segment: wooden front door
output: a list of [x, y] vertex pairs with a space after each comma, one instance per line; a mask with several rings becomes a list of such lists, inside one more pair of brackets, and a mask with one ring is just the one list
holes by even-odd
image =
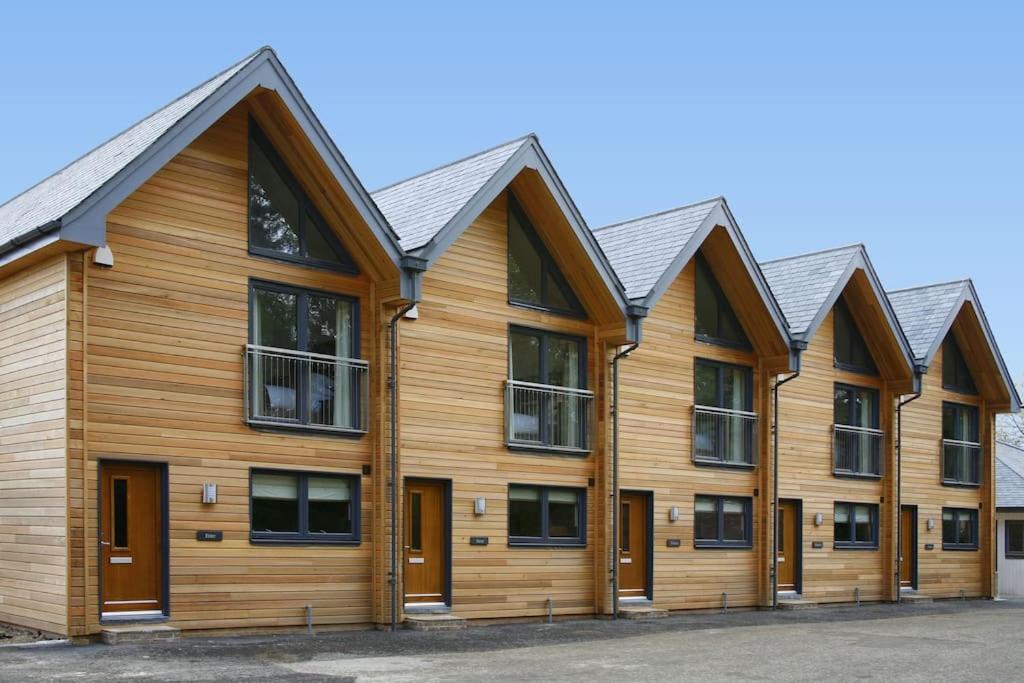
[[797, 590], [800, 559], [799, 557], [800, 509], [799, 501], [791, 500], [780, 500], [778, 513], [779, 517], [778, 538], [778, 588], [780, 592]]
[[917, 555], [916, 550], [916, 508], [912, 506], [903, 506], [901, 510], [901, 545], [900, 588], [914, 588], [914, 578], [916, 574]]
[[104, 463], [102, 467], [100, 527], [100, 549], [102, 592], [102, 609], [103, 613], [158, 612], [163, 609], [164, 535], [162, 466], [148, 463]]
[[648, 499], [646, 494], [639, 493], [621, 492], [620, 497], [619, 540], [619, 594], [621, 598], [637, 597], [642, 598], [648, 595], [647, 579], [648, 575], [647, 561], [648, 557]]
[[443, 482], [424, 480], [409, 480], [406, 484], [405, 507], [405, 553], [404, 582], [406, 603], [445, 603], [447, 598], [445, 589], [448, 567], [446, 545], [447, 521], [445, 511], [445, 486]]

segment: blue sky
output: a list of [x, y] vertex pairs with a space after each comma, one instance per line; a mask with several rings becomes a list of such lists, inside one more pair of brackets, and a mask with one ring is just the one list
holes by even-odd
[[888, 289], [972, 276], [1014, 376], [1024, 373], [1024, 318], [1021, 313], [1024, 181], [1024, 6], [968, 4], [705, 3], [701, 5], [629, 3], [554, 3], [243, 3], [17, 4], [6, 9], [0, 56], [7, 85], [0, 95], [0, 202], [20, 191], [264, 43], [272, 45], [366, 186], [371, 189], [531, 131], [536, 132], [589, 223], [597, 226], [721, 194], [726, 196], [759, 260], [862, 241]]

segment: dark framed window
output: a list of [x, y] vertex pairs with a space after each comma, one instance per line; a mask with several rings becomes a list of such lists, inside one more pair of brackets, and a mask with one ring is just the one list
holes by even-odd
[[586, 317], [583, 307], [529, 220], [526, 214], [513, 195], [508, 193], [508, 295], [510, 303], [581, 318]]
[[752, 412], [753, 402], [753, 373], [750, 367], [696, 358], [694, 387], [695, 397], [693, 432], [694, 461], [704, 464], [748, 466], [755, 465], [757, 416]]
[[743, 327], [702, 254], [698, 253], [695, 259], [695, 336], [698, 340], [737, 348], [748, 349], [752, 348], [749, 340]]
[[362, 426], [362, 395], [366, 377], [366, 365], [359, 360], [359, 307], [357, 299], [344, 296], [272, 283], [253, 281], [250, 287], [250, 346], [247, 352], [249, 390], [248, 401], [250, 422], [265, 424], [295, 425], [318, 428], [359, 431]]
[[294, 176], [255, 122], [250, 119], [249, 126], [248, 210], [249, 232], [249, 251], [254, 254], [354, 274], [359, 272], [357, 266], [311, 201]]
[[311, 544], [357, 544], [360, 540], [360, 476], [259, 469], [253, 469], [250, 474], [250, 539], [255, 542]]
[[874, 550], [878, 548], [879, 524], [879, 506], [875, 504], [836, 502], [834, 506], [834, 547], [838, 549], [870, 549]]
[[882, 456], [884, 436], [879, 429], [879, 392], [875, 389], [836, 383], [834, 387], [833, 470], [836, 475], [879, 477], [882, 472]]
[[981, 482], [982, 449], [979, 434], [979, 409], [974, 406], [943, 401], [942, 408], [943, 412], [942, 417], [943, 427], [942, 482], [947, 485], [978, 486]]
[[694, 547], [699, 548], [752, 548], [752, 499], [743, 497], [697, 495], [695, 499], [694, 518]]
[[1004, 552], [1007, 559], [1024, 559], [1024, 520], [1007, 520], [1004, 522], [1005, 528], [1005, 548]]
[[508, 488], [508, 525], [509, 545], [528, 546], [586, 546], [586, 489], [513, 484]]
[[952, 333], [948, 333], [943, 343], [943, 361], [942, 374], [943, 388], [954, 392], [972, 395], [977, 395], [976, 385], [961, 350]]
[[942, 516], [943, 550], [978, 550], [979, 546], [978, 511], [974, 509], [964, 508], [943, 508]]
[[868, 347], [845, 301], [840, 296], [833, 309], [834, 335], [834, 362], [836, 367], [846, 370], [863, 374], [877, 375], [877, 369]]

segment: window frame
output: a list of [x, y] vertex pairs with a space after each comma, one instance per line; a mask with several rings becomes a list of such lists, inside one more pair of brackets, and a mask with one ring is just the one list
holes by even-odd
[[[880, 509], [877, 503], [852, 502], [848, 501], [834, 501], [833, 512], [833, 548], [839, 550], [866, 550], [877, 551], [879, 547], [880, 525]], [[856, 541], [856, 534], [855, 509], [859, 506], [866, 506], [869, 510], [872, 537], [871, 541]], [[836, 534], [836, 511], [841, 506], [846, 506], [848, 510], [850, 528], [851, 534], [850, 539], [837, 539]]]
[[[951, 330], [946, 336], [943, 342], [942, 381], [942, 386], [944, 390], [964, 395], [973, 396], [978, 396], [977, 386], [963, 353]], [[961, 364], [969, 384], [957, 384]], [[951, 365], [954, 370], [954, 377], [952, 382], [947, 382], [947, 371]]]
[[[584, 320], [588, 318], [586, 311], [578, 297], [534, 227], [533, 223], [514, 194], [509, 190], [508, 195], [506, 216], [507, 284], [506, 288], [508, 305], [533, 310], [543, 311], [563, 316]], [[513, 212], [525, 236], [539, 257], [541, 269], [540, 295], [541, 303], [527, 301], [514, 298], [512, 294], [512, 276], [511, 269], [508, 265], [512, 258], [511, 229]], [[570, 306], [564, 309], [544, 303], [548, 298], [548, 274], [563, 291]]]
[[[753, 347], [748, 334], [734, 308], [722, 289], [718, 280], [702, 253], [698, 251], [694, 258], [694, 340], [701, 342], [746, 351], [752, 351]], [[697, 321], [699, 307], [696, 302], [698, 295], [698, 281], [702, 270], [706, 272], [708, 282], [718, 310], [718, 318], [721, 319], [721, 309], [726, 309], [735, 320], [737, 327], [743, 335], [743, 340], [732, 340], [699, 332]]]
[[[834, 382], [833, 391], [833, 420], [836, 425], [858, 428], [880, 430], [880, 393], [879, 389], [872, 387], [867, 387], [855, 385], [844, 382]], [[854, 424], [850, 416], [854, 414], [853, 406], [857, 403], [851, 396], [850, 407], [850, 415], [847, 416], [847, 421], [839, 422], [835, 410], [836, 407], [835, 392], [840, 389], [850, 391], [854, 394], [861, 394], [873, 397], [873, 406], [871, 418], [871, 424], [867, 425]]]
[[[693, 527], [693, 544], [695, 549], [753, 549], [753, 506], [751, 497], [714, 494], [695, 494], [694, 498]], [[724, 505], [725, 500], [740, 501], [744, 507], [744, 531], [745, 539], [741, 541], [725, 540]], [[697, 512], [697, 501], [702, 498], [714, 500], [717, 523], [717, 539], [698, 539], [696, 518]]]
[[[249, 471], [248, 500], [248, 512], [249, 540], [251, 545], [327, 545], [356, 546], [361, 544], [361, 475], [352, 473], [324, 472], [256, 467], [251, 467]], [[254, 507], [253, 490], [253, 479], [258, 474], [284, 475], [297, 477], [297, 499], [299, 519], [299, 531], [294, 533], [290, 532], [262, 532], [253, 530]], [[352, 533], [311, 534], [308, 529], [308, 482], [310, 477], [349, 480], [351, 493], [350, 502]]]
[[[514, 482], [508, 484], [506, 491], [506, 525], [507, 543], [509, 547], [560, 548], [585, 548], [587, 544], [587, 488], [556, 485], [544, 485]], [[540, 495], [541, 515], [541, 536], [513, 536], [511, 532], [511, 490], [515, 487], [537, 489]], [[550, 519], [549, 494], [553, 491], [569, 491], [576, 494], [578, 507], [577, 520], [579, 535], [575, 537], [551, 537], [550, 532]]]
[[[744, 370], [745, 376], [744, 380], [746, 395], [748, 399], [742, 411], [755, 415], [755, 420], [752, 439], [750, 445], [751, 462], [733, 462], [708, 458], [696, 458], [696, 442], [690, 445], [694, 453], [693, 462], [700, 466], [719, 467], [737, 469], [752, 469], [756, 467], [758, 462], [757, 420], [754, 409], [754, 375], [752, 366], [701, 357], [695, 357], [693, 369], [694, 376], [694, 409], [709, 408], [720, 410], [734, 410], [723, 407], [724, 383], [723, 379], [725, 370], [732, 369]], [[702, 365], [708, 367], [714, 367], [716, 374], [716, 401], [717, 405], [708, 405], [697, 402], [697, 393], [696, 388], [698, 367]], [[695, 440], [697, 427], [696, 415], [692, 413], [691, 420], [693, 420], [692, 435]]]
[[[980, 550], [980, 515], [978, 509], [947, 506], [943, 506], [941, 511], [942, 513], [942, 549], [945, 551], [976, 551]], [[968, 543], [952, 542], [946, 542], [945, 525], [945, 515], [947, 511], [952, 513], [954, 526], [958, 526], [961, 514], [965, 513], [970, 516], [972, 541]]]
[[[833, 306], [833, 355], [834, 367], [852, 373], [873, 376], [879, 376], [876, 362], [872, 355], [871, 350], [844, 298], [840, 295]], [[872, 363], [868, 366], [864, 366], [839, 359], [837, 351], [838, 347], [837, 342], [840, 336], [840, 318], [848, 321], [847, 340], [851, 349], [858, 340], [863, 344], [865, 354]]]
[[[248, 135], [246, 193], [247, 247], [250, 255], [321, 269], [329, 270], [351, 275], [358, 275], [360, 271], [351, 255], [341, 242], [301, 184], [254, 118], [250, 115], [248, 125]], [[299, 226], [293, 226], [298, 236], [300, 254], [292, 255], [271, 249], [255, 246], [253, 238], [250, 186], [250, 181], [253, 176], [253, 155], [254, 145], [258, 147], [296, 198], [299, 209]], [[309, 229], [317, 229], [337, 258], [338, 262], [326, 261], [309, 257], [307, 248], [308, 238], [305, 233]], [[312, 225], [308, 225], [306, 216], [312, 219]]]
[[[982, 469], [984, 461], [984, 446], [980, 443], [981, 429], [981, 412], [979, 406], [951, 401], [943, 401], [941, 405], [942, 439], [940, 458], [940, 483], [944, 486], [974, 488], [980, 487], [983, 474]], [[947, 476], [945, 450], [945, 444], [947, 440], [957, 441], [976, 445], [978, 481], [974, 482]], [[945, 421], [947, 408], [967, 412], [969, 416], [974, 439], [966, 438], [971, 435], [957, 434], [951, 439], [946, 438], [946, 425]], [[956, 428], [953, 432], [959, 431], [960, 421], [955, 419]]]
[[548, 386], [561, 386], [550, 384], [549, 378], [550, 369], [548, 365], [547, 351], [548, 339], [553, 337], [571, 341], [577, 343], [580, 349], [578, 375], [581, 379], [581, 387], [563, 387], [581, 390], [588, 390], [588, 368], [587, 339], [581, 336], [568, 333], [557, 332], [515, 324], [509, 324], [508, 329], [508, 339], [507, 343], [508, 365], [507, 372], [509, 380], [518, 381], [527, 381], [513, 378], [512, 345], [512, 335], [516, 333], [520, 334], [538, 336], [542, 342], [539, 348], [540, 360], [540, 381], [536, 383]]
[[1010, 525], [1020, 525], [1022, 528], [1022, 541], [1024, 541], [1024, 519], [1004, 519], [1004, 555], [1005, 559], [1018, 560], [1024, 559], [1024, 544], [1019, 551], [1012, 551], [1010, 547]]

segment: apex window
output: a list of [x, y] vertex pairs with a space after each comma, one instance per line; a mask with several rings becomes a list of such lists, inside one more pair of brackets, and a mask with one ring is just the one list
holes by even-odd
[[836, 367], [854, 372], [873, 375], [877, 374], [877, 370], [869, 349], [845, 301], [840, 296], [833, 309], [834, 335], [834, 360]]
[[359, 543], [359, 480], [358, 476], [264, 470], [252, 470], [250, 484], [250, 537], [252, 541], [310, 543]]
[[694, 520], [694, 544], [696, 548], [752, 548], [752, 505], [751, 498], [718, 496], [698, 495], [695, 497]]
[[961, 350], [952, 333], [948, 333], [943, 343], [943, 360], [942, 375], [943, 387], [948, 390], [971, 395], [977, 394], [976, 386]]
[[942, 406], [943, 435], [942, 452], [942, 482], [947, 485], [978, 486], [981, 482], [982, 448], [979, 435], [979, 409], [975, 406], [948, 402], [944, 402]]
[[979, 546], [978, 541], [979, 534], [978, 527], [978, 513], [977, 509], [951, 508], [943, 508], [943, 524], [942, 529], [944, 550], [977, 550]]
[[541, 309], [577, 317], [586, 317], [582, 306], [523, 210], [512, 194], [508, 192], [508, 294], [510, 303]]
[[508, 532], [510, 545], [571, 546], [582, 546], [586, 544], [585, 490], [573, 488], [538, 486], [513, 484], [508, 487]]
[[693, 435], [693, 456], [695, 463], [748, 466], [755, 464], [757, 415], [753, 412], [753, 375], [752, 368], [702, 359], [697, 359], [695, 363], [695, 397]]
[[876, 389], [860, 387], [837, 383], [834, 387], [833, 470], [836, 475], [877, 477], [882, 475], [882, 455], [884, 435], [879, 428], [879, 394]]
[[250, 119], [248, 188], [249, 248], [251, 253], [349, 273], [357, 273], [358, 269], [348, 253], [334, 234], [256, 123]]
[[695, 335], [698, 340], [739, 348], [750, 349], [751, 345], [743, 327], [702, 254], [698, 253], [695, 259]]
[[878, 549], [878, 542], [879, 511], [878, 505], [840, 502], [834, 504], [834, 547], [838, 549]]

